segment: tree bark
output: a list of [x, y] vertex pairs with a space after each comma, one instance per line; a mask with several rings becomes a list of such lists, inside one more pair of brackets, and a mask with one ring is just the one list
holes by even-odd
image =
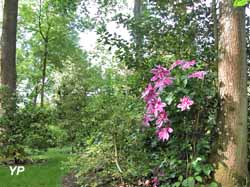
[[[5, 0], [4, 2], [3, 21], [2, 27], [1, 46], [1, 59], [0, 57], [1, 65], [1, 86], [5, 86], [7, 89], [8, 94], [8, 98], [4, 98], [3, 93], [1, 96], [1, 114], [5, 113], [12, 114], [16, 104], [14, 99], [10, 99], [10, 95], [11, 97], [16, 91], [16, 42], [17, 24], [18, 4], [18, 0]], [[6, 109], [11, 111], [4, 111], [3, 109], [3, 105], [4, 102], [8, 105]], [[6, 99], [8, 99], [8, 103], [6, 103]]]
[[42, 66], [42, 77], [41, 94], [41, 107], [43, 107], [44, 103], [45, 88], [46, 74], [47, 69], [48, 53], [49, 38], [49, 34], [51, 26], [49, 21], [48, 19], [48, 15], [46, 11], [45, 15], [46, 14], [47, 27], [46, 31], [43, 31], [44, 28], [42, 28], [42, 0], [40, 0], [39, 3], [39, 16], [38, 20], [39, 32], [44, 44], [44, 50]]
[[47, 69], [47, 65], [48, 51], [48, 40], [47, 37], [44, 41], [44, 57], [43, 62], [42, 75], [42, 79], [41, 94], [41, 107], [43, 107], [44, 103], [44, 99], [45, 87], [46, 73]]
[[233, 0], [220, 0], [220, 10], [219, 27], [220, 31], [219, 46], [219, 54], [218, 75], [219, 85], [220, 107], [218, 126], [218, 139], [216, 159], [217, 165], [215, 172], [215, 180], [223, 187], [232, 187], [243, 186], [248, 176], [247, 163], [247, 84], [246, 77], [247, 73], [246, 52], [245, 29], [245, 7], [235, 8], [233, 6]]
[[2, 30], [1, 49], [1, 84], [7, 86], [10, 90], [11, 92], [15, 92], [16, 88], [16, 40], [17, 24], [18, 2], [18, 0], [5, 0], [4, 5], [3, 26]]
[[[137, 50], [136, 53], [136, 61], [137, 63], [141, 61], [142, 59], [142, 50], [141, 52], [142, 47], [143, 37], [142, 32], [141, 32], [139, 27], [137, 27], [134, 31], [134, 38]], [[142, 4], [143, 0], [134, 0], [134, 17], [136, 21], [139, 21], [141, 15], [142, 9]]]
[[213, 33], [215, 42], [214, 42], [216, 53], [218, 53], [218, 40], [219, 42], [218, 35], [218, 26], [217, 11], [217, 6], [216, 8], [217, 4], [217, 0], [212, 0], [212, 14], [214, 27], [213, 25]]
[[[4, 0], [0, 0], [0, 42], [1, 40], [0, 49], [0, 64], [1, 64], [2, 54], [1, 56], [2, 50], [2, 34], [3, 22], [3, 18], [4, 4]], [[3, 110], [2, 104], [0, 101], [0, 116], [2, 116], [4, 111]], [[1, 65], [0, 66], [0, 78], [1, 76]], [[0, 79], [0, 86], [1, 84], [1, 77]], [[2, 98], [1, 94], [0, 96], [0, 100]]]

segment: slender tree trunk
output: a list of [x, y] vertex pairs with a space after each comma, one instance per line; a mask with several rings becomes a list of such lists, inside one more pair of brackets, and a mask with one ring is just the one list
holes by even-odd
[[217, 6], [217, 0], [212, 0], [212, 14], [214, 26], [213, 28], [213, 32], [215, 43], [214, 42], [216, 53], [218, 52], [218, 40], [219, 42], [218, 33], [218, 24], [217, 13], [217, 9], [216, 4]]
[[[4, 3], [3, 22], [2, 27], [1, 48], [1, 85], [6, 86], [12, 95], [16, 90], [16, 40], [17, 24], [18, 4], [18, 0], [5, 0]], [[12, 103], [8, 103], [11, 104], [13, 108], [15, 108], [15, 104], [14, 102]]]
[[36, 107], [37, 105], [37, 100], [39, 92], [39, 88], [37, 84], [34, 89], [33, 103], [33, 106]]
[[[134, 31], [134, 37], [137, 50], [136, 53], [136, 61], [137, 63], [141, 61], [139, 60], [142, 60], [142, 54], [141, 47], [142, 49], [143, 36], [141, 31], [139, 30], [141, 29], [136, 28]], [[136, 21], [139, 21], [141, 15], [142, 9], [142, 4], [143, 0], [134, 0], [134, 17]]]
[[[2, 40], [2, 34], [3, 22], [3, 18], [4, 4], [4, 0], [0, 0], [0, 41], [3, 41]], [[0, 116], [3, 115], [3, 111], [4, 112], [2, 107], [2, 103], [0, 101]], [[2, 50], [2, 42], [1, 42], [0, 47], [0, 62], [1, 64], [2, 55], [1, 56]], [[1, 65], [0, 66], [0, 77], [1, 75]], [[1, 84], [1, 78], [0, 80], [0, 86]], [[0, 94], [0, 100], [2, 96]]]
[[48, 40], [46, 37], [46, 40], [44, 42], [44, 55], [43, 64], [42, 75], [42, 79], [41, 94], [41, 106], [42, 108], [44, 104], [44, 100], [45, 86], [46, 74], [47, 66], [48, 50]]
[[219, 135], [217, 151], [217, 167], [215, 173], [215, 180], [220, 183], [222, 187], [243, 187], [247, 176], [248, 178], [247, 161], [247, 86], [246, 77], [247, 73], [246, 54], [245, 27], [245, 7], [237, 8], [233, 8], [233, 0], [220, 0], [220, 14], [219, 25], [220, 29], [219, 50], [218, 78], [219, 80], [219, 90], [221, 109], [218, 122], [219, 126], [218, 133]]

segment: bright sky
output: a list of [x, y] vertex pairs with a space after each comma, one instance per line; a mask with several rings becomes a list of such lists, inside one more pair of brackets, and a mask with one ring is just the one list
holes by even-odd
[[[80, 34], [80, 44], [82, 48], [88, 51], [92, 51], [95, 49], [97, 41], [97, 34], [93, 31], [89, 31], [81, 33]], [[130, 39], [130, 35], [126, 28], [123, 27], [118, 25], [118, 24], [113, 21], [114, 22], [109, 22], [107, 26], [107, 30], [112, 34], [114, 33], [118, 33], [121, 35], [123, 39], [129, 40]], [[133, 8], [134, 0], [126, 0], [128, 6], [123, 9], [122, 9], [120, 13], [127, 13], [132, 14], [133, 12]], [[95, 15], [97, 11], [97, 7], [95, 6], [91, 6], [89, 9], [90, 13], [90, 17], [91, 16], [95, 17]], [[110, 16], [112, 16], [111, 14]]]

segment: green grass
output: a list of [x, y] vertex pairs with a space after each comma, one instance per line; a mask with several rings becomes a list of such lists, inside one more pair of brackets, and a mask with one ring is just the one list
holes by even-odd
[[19, 174], [18, 176], [16, 175], [11, 176], [11, 173], [9, 167], [5, 166], [0, 166], [0, 187], [61, 187], [61, 184], [62, 176], [65, 175], [66, 171], [61, 170], [61, 162], [65, 160], [69, 154], [67, 154], [67, 149], [58, 149], [54, 148], [56, 149], [49, 149], [48, 152], [44, 153], [43, 155], [35, 156], [31, 157], [34, 159], [46, 159], [47, 161], [48, 162], [37, 164], [33, 164], [25, 165], [25, 170], [24, 172]]

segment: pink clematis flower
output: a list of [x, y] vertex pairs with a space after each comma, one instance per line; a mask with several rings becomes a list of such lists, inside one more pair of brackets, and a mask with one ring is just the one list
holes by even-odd
[[183, 64], [185, 62], [181, 60], [177, 60], [177, 61], [173, 63], [169, 69], [170, 70], [174, 69], [174, 68]]
[[159, 113], [159, 112], [163, 112], [164, 110], [165, 105], [166, 107], [166, 103], [161, 102], [161, 98], [157, 98], [157, 99], [154, 103], [153, 114], [154, 112], [155, 117], [157, 117]]
[[169, 127], [165, 127], [167, 128], [162, 128], [157, 131], [157, 133], [159, 140], [165, 141], [168, 140], [170, 135], [169, 134], [173, 132], [173, 129]]
[[183, 63], [181, 66], [181, 67], [183, 70], [188, 69], [195, 65], [196, 63], [193, 59], [192, 61], [188, 61]]
[[173, 81], [171, 77], [165, 77], [162, 79], [158, 80], [155, 84], [155, 88], [158, 89], [159, 89], [159, 91], [163, 90], [166, 86], [170, 85], [174, 82]]
[[204, 76], [208, 73], [205, 71], [198, 71], [193, 73], [189, 75], [188, 74], [188, 78], [193, 78], [204, 79]]
[[151, 70], [151, 73], [155, 75], [151, 78], [151, 81], [155, 81], [161, 79], [165, 78], [164, 77], [169, 75], [170, 73], [171, 72], [167, 69], [159, 65], [157, 67]]
[[152, 182], [153, 186], [154, 187], [158, 187], [159, 183], [159, 181], [157, 177], [154, 177], [151, 182]]
[[144, 101], [147, 102], [153, 99], [157, 96], [157, 92], [156, 94], [155, 89], [151, 84], [148, 84], [147, 88], [145, 90], [142, 94], [142, 98], [144, 98]]
[[184, 96], [184, 97], [180, 99], [180, 101], [181, 103], [177, 105], [177, 108], [180, 108], [182, 110], [180, 111], [189, 110], [191, 105], [193, 105], [194, 102], [187, 96]]
[[160, 113], [159, 112], [158, 119], [156, 121], [157, 126], [158, 124], [157, 128], [161, 128], [164, 122], [165, 124], [168, 120], [169, 121], [167, 114], [167, 112], [163, 111]]
[[150, 123], [149, 122], [153, 121], [153, 119], [150, 115], [146, 114], [145, 113], [143, 120], [143, 124], [148, 127], [149, 125], [150, 127]]

